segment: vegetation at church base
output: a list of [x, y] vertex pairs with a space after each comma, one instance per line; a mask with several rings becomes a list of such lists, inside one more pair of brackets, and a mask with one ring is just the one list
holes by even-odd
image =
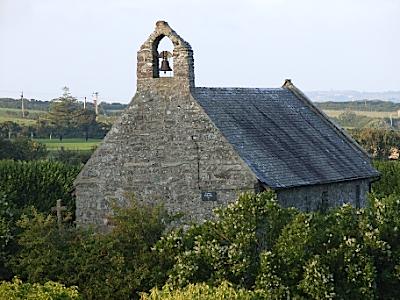
[[373, 183], [372, 187], [373, 187], [372, 191], [374, 196], [378, 198], [384, 197], [390, 195], [400, 195], [400, 161], [381, 161], [377, 160], [373, 162], [374, 167], [382, 174], [379, 180]]
[[60, 229], [54, 214], [49, 213], [59, 197], [71, 210], [74, 203], [69, 191], [80, 168], [49, 161], [0, 161], [0, 279], [6, 279], [0, 290], [12, 284], [11, 280], [13, 276], [23, 279], [23, 287], [44, 286], [50, 281], [62, 283], [66, 286], [77, 286], [82, 299], [215, 299], [335, 299], [400, 299], [400, 188], [400, 163], [396, 161], [375, 161], [375, 165], [382, 174], [382, 179], [374, 184], [368, 207], [358, 210], [348, 205], [325, 212], [304, 213], [292, 208], [282, 208], [278, 204], [273, 193], [267, 192], [258, 195], [248, 194], [242, 195], [237, 202], [217, 211], [218, 218], [201, 224], [187, 225], [184, 229], [171, 227], [172, 218], [159, 206], [151, 207], [143, 206], [133, 201], [128, 209], [115, 208], [113, 216], [108, 216], [113, 228], [109, 233], [97, 234], [93, 230], [74, 227], [66, 214]]
[[81, 167], [66, 165], [58, 162], [46, 161], [22, 161], [0, 160], [0, 279], [10, 278], [13, 275], [6, 265], [8, 261], [8, 256], [13, 254], [19, 249], [15, 242], [15, 236], [21, 231], [16, 227], [16, 222], [27, 209], [32, 206], [44, 213], [49, 214], [56, 203], [56, 199], [62, 199], [62, 202], [66, 207], [70, 217], [70, 222], [75, 209], [75, 203], [71, 194], [72, 190], [72, 183], [79, 171]]
[[66, 300], [81, 299], [78, 292], [76, 287], [67, 288], [63, 285], [59, 283], [49, 281], [43, 284], [44, 285], [38, 284], [22, 283], [22, 281], [17, 278], [13, 278], [12, 282], [0, 282], [0, 299], [15, 300], [24, 300], [29, 299], [42, 300]]
[[128, 299], [138, 295], [137, 293], [150, 290], [153, 286], [162, 285], [166, 279], [166, 270], [170, 267], [165, 265], [164, 256], [152, 251], [152, 247], [159, 240], [169, 221], [169, 218], [161, 207], [141, 207], [133, 202], [129, 209], [116, 209], [116, 215], [110, 219], [114, 225], [113, 230], [107, 234], [95, 234], [91, 231], [64, 225], [60, 231], [54, 217], [38, 213], [34, 210], [28, 215], [24, 215], [18, 223], [21, 232], [18, 237], [19, 252], [10, 257], [10, 264], [15, 274], [31, 282], [43, 283], [50, 280], [61, 282], [69, 286], [77, 286], [84, 299]]
[[0, 160], [0, 193], [7, 201], [11, 205], [17, 208], [23, 208], [27, 206], [35, 206], [39, 211], [46, 212], [50, 212], [52, 206], [54, 206], [57, 199], [62, 199], [63, 204], [67, 206], [71, 212], [74, 210], [75, 205], [71, 194], [73, 181], [80, 171], [80, 167], [67, 165], [58, 162], [48, 161], [22, 161]]
[[[129, 209], [116, 209], [111, 221], [113, 227], [110, 233], [98, 234], [64, 224], [59, 230], [54, 216], [47, 216], [35, 211], [27, 212], [18, 223], [20, 230], [17, 239], [19, 251], [10, 256], [9, 265], [17, 276], [28, 282], [44, 283], [50, 280], [60, 282], [68, 286], [77, 286], [83, 299], [137, 299], [145, 291], [144, 299], [212, 299], [210, 294], [227, 295], [237, 295], [237, 299], [400, 299], [400, 243], [399, 228], [400, 198], [396, 195], [371, 200], [367, 208], [358, 210], [348, 205], [323, 213], [304, 213], [291, 208], [282, 208], [278, 204], [273, 193], [266, 192], [258, 195], [246, 194], [241, 196], [237, 202], [219, 210], [217, 219], [164, 233], [171, 220], [161, 207], [140, 206], [133, 201]], [[185, 297], [190, 294], [195, 298]]]
[[154, 288], [149, 293], [145, 293], [141, 295], [141, 300], [211, 300], [251, 300], [262, 299], [255, 292], [242, 289], [235, 288], [228, 281], [223, 281], [221, 284], [215, 287], [202, 283], [194, 284], [190, 284], [185, 287], [181, 289], [173, 289], [169, 285], [165, 285], [161, 290]]

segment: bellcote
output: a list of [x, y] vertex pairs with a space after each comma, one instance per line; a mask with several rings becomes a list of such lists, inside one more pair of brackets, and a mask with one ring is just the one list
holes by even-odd
[[194, 88], [194, 67], [193, 52], [191, 46], [184, 40], [164, 21], [158, 21], [156, 24], [155, 30], [143, 44], [137, 53], [137, 83], [138, 89], [149, 84], [150, 81], [156, 81], [163, 80], [160, 75], [160, 58], [163, 57], [163, 53], [164, 49], [158, 49], [160, 41], [164, 38], [169, 38], [173, 45], [172, 57], [168, 58], [173, 60], [173, 76], [168, 78], [168, 80], [178, 81], [190, 88]]

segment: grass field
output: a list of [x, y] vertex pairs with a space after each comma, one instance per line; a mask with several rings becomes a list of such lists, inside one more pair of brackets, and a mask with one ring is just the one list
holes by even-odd
[[[13, 108], [0, 108], [0, 114], [11, 113], [22, 114], [21, 111], [21, 109]], [[37, 110], [27, 109], [25, 110], [30, 114], [43, 114], [47, 112], [45, 111]]]
[[337, 117], [341, 114], [345, 112], [351, 112], [361, 116], [367, 116], [373, 118], [388, 118], [392, 115], [392, 118], [398, 118], [398, 114], [397, 111], [389, 112], [366, 111], [356, 111], [350, 110], [352, 111], [346, 110], [322, 110], [330, 117]]
[[27, 110], [27, 114], [26, 118], [22, 118], [21, 111], [20, 109], [6, 108], [0, 108], [0, 123], [10, 121], [15, 122], [22, 125], [34, 125], [38, 116], [45, 113], [44, 111], [34, 110]]
[[62, 146], [65, 150], [74, 150], [85, 151], [90, 150], [101, 142], [101, 139], [90, 139], [86, 142], [84, 139], [72, 138], [64, 138], [61, 143], [58, 138], [53, 138], [55, 139], [35, 139], [38, 141], [45, 144], [48, 150], [52, 151], [59, 150], [60, 150]]
[[30, 119], [25, 119], [16, 117], [8, 116], [4, 116], [0, 115], [0, 123], [7, 122], [7, 121], [11, 121], [17, 123], [21, 125], [32, 125], [36, 124], [36, 120]]

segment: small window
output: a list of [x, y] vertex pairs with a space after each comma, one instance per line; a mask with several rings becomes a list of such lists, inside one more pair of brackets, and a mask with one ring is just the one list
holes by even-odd
[[360, 185], [356, 185], [355, 198], [355, 204], [357, 209], [361, 207], [361, 196]]
[[320, 211], [322, 212], [326, 212], [328, 208], [328, 193], [327, 191], [323, 191], [321, 197]]

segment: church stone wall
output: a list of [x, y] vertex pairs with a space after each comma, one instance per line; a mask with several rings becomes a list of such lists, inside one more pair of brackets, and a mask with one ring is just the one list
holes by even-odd
[[[166, 22], [161, 21], [156, 23], [156, 28], [137, 53], [137, 91], [129, 106], [112, 128], [85, 166], [75, 181], [76, 207], [76, 220], [79, 225], [91, 224], [100, 227], [108, 224], [109, 216], [112, 212], [110, 205], [113, 201], [120, 205], [129, 205], [129, 197], [134, 197], [137, 201], [148, 204], [163, 203], [167, 210], [172, 213], [182, 212], [186, 218], [195, 221], [210, 219], [213, 208], [235, 201], [241, 192], [260, 190], [259, 182], [254, 174], [226, 140], [190, 93], [194, 87], [194, 78], [193, 55], [190, 45], [175, 33]], [[325, 206], [335, 206], [349, 202], [356, 206], [363, 206], [369, 184], [368, 179], [350, 182], [295, 188], [277, 191], [279, 201], [285, 206], [292, 206], [305, 210], [315, 210]], [[173, 77], [159, 77], [158, 44], [162, 38], [169, 38], [174, 46], [173, 54], [174, 72]], [[360, 203], [355, 203], [358, 194]]]
[[76, 182], [77, 210], [77, 222], [101, 225], [107, 223], [107, 216], [110, 212], [109, 201], [116, 200], [121, 204], [125, 205], [129, 196], [134, 195], [137, 200], [150, 204], [162, 202], [171, 213], [182, 212], [191, 219], [198, 220], [210, 218], [213, 208], [235, 200], [240, 192], [253, 191], [257, 180], [250, 170], [234, 151], [231, 145], [227, 142], [188, 92], [183, 91], [173, 78], [159, 78], [149, 90], [137, 93], [130, 106], [110, 132], [89, 161]]
[[[98, 226], [106, 225], [108, 221], [107, 217], [111, 212], [110, 204], [113, 200], [122, 205], [128, 205], [128, 198], [134, 196], [137, 200], [148, 204], [163, 203], [169, 212], [174, 213], [182, 212], [186, 218], [196, 221], [211, 218], [213, 208], [226, 204], [230, 201], [234, 201], [241, 192], [253, 191], [258, 182], [255, 176], [225, 139], [193, 97], [191, 91], [194, 86], [193, 54], [190, 45], [181, 38], [163, 21], [156, 23], [156, 29], [138, 51], [137, 80], [137, 92], [128, 108], [114, 125], [104, 140], [87, 163], [75, 182], [76, 206], [76, 218], [78, 224], [94, 224]], [[158, 44], [163, 37], [170, 39], [173, 43], [174, 77], [159, 77], [158, 68]]]
[[361, 180], [356, 180], [344, 182], [298, 187], [277, 191], [278, 202], [285, 207], [295, 207], [303, 211], [308, 211], [323, 210], [332, 207], [340, 206], [346, 203], [348, 203], [356, 207], [364, 207], [367, 200], [367, 194], [369, 191], [370, 179], [365, 179]]

